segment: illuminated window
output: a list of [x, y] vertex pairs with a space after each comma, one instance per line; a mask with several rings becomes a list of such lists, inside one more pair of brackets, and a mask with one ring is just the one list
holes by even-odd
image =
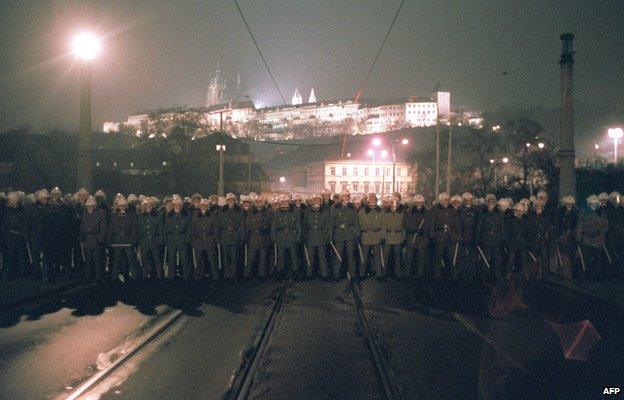
[[331, 176], [335, 176], [336, 174], [336, 169], [335, 167], [331, 167], [330, 170], [330, 174]]
[[354, 176], [358, 176], [358, 167], [354, 167], [353, 170], [353, 174]]
[[342, 167], [342, 176], [346, 176], [347, 174], [347, 167]]
[[387, 194], [391, 193], [391, 182], [386, 182], [385, 187], [385, 191]]
[[341, 182], [341, 190], [343, 191], [347, 191], [348, 189], [348, 183], [346, 182]]
[[396, 176], [401, 176], [402, 167], [401, 169], [401, 167], [397, 167], [396, 170]]
[[330, 188], [331, 193], [335, 193], [336, 186], [336, 182], [329, 182]]
[[375, 191], [376, 193], [380, 193], [381, 191], [381, 182], [375, 182]]
[[375, 176], [380, 176], [380, 168], [376, 167], [378, 168], [375, 168]]
[[369, 192], [369, 182], [364, 182], [364, 193], [368, 194]]
[[366, 167], [364, 169], [364, 176], [368, 176], [369, 174], [369, 169], [370, 168]]
[[359, 182], [355, 181], [353, 182], [352, 183], [352, 188], [354, 192], [358, 192], [359, 186]]

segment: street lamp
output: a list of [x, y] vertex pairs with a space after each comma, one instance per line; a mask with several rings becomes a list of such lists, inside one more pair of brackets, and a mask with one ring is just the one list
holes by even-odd
[[377, 147], [381, 145], [381, 139], [377, 137], [372, 140], [372, 142], [373, 146]]
[[280, 183], [284, 183], [286, 182], [286, 178], [283, 176], [282, 175], [279, 179]]
[[543, 149], [545, 147], [545, 143], [541, 142], [539, 144], [538, 142], [538, 147], [539, 149]]
[[222, 144], [216, 144], [216, 150], [218, 153], [219, 171], [218, 190], [217, 190], [219, 197], [224, 195], [224, 153], [226, 150], [226, 145]]
[[451, 168], [452, 146], [452, 126], [450, 120], [447, 124], [448, 128], [448, 146], [447, 161], [446, 192], [450, 194], [451, 186], [450, 187], [451, 172]]
[[503, 163], [507, 163], [509, 162], [509, 158], [505, 157], [502, 159]]
[[617, 127], [615, 128], [609, 128], [608, 131], [608, 135], [612, 140], [613, 138], [614, 146], [614, 162], [617, 163], [618, 159], [618, 140], [624, 136], [624, 131], [621, 127]]
[[99, 52], [101, 47], [100, 40], [97, 36], [89, 32], [82, 32], [75, 35], [71, 44], [72, 54], [81, 62], [80, 103], [79, 135], [78, 142], [77, 173], [77, 179], [76, 183], [78, 187], [83, 187], [88, 190], [92, 189], [91, 140], [92, 133], [91, 128], [91, 61], [95, 59]]

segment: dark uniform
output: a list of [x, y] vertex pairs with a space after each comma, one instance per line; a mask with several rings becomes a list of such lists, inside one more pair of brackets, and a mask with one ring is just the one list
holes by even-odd
[[104, 275], [103, 252], [103, 247], [106, 241], [106, 236], [107, 230], [105, 212], [101, 209], [95, 209], [92, 213], [85, 209], [81, 218], [80, 233], [80, 242], [82, 257], [84, 257], [85, 269], [85, 275], [88, 280], [94, 279], [101, 281]]
[[574, 207], [569, 211], [563, 206], [556, 211], [554, 227], [555, 231], [556, 249], [555, 256], [557, 257], [561, 276], [567, 279], [572, 279], [574, 271], [574, 260], [576, 259], [577, 247], [575, 234], [578, 223], [578, 209]]
[[[477, 239], [478, 251], [481, 250], [483, 255], [479, 254], [483, 265], [487, 268], [488, 262], [491, 269], [488, 273], [496, 275], [499, 279], [503, 279], [503, 271], [501, 267], [501, 258], [500, 254], [502, 247], [503, 223], [503, 217], [496, 207], [492, 209], [484, 206], [479, 214], [477, 233]], [[483, 260], [483, 256], [487, 259], [487, 263]]]
[[331, 237], [331, 220], [330, 209], [321, 206], [318, 210], [312, 207], [308, 207], [305, 212], [304, 216], [302, 234], [302, 240], [310, 260], [306, 260], [307, 270], [308, 277], [311, 276], [317, 259], [318, 259], [319, 272], [322, 278], [326, 278], [329, 274], [326, 253], [326, 249]]
[[40, 219], [39, 225], [43, 246], [43, 261], [42, 276], [44, 280], [50, 279], [60, 269], [62, 265], [68, 261], [68, 254], [71, 254], [71, 242], [69, 239], [69, 229], [73, 216], [65, 206], [59, 203], [52, 202], [46, 207], [42, 211], [39, 215]]
[[505, 270], [506, 274], [512, 273], [520, 275], [524, 274], [527, 263], [528, 254], [527, 250], [529, 227], [526, 216], [524, 215], [518, 217], [512, 217], [505, 226], [504, 230], [505, 232], [503, 245], [508, 250], [508, 256]]
[[[352, 205], [350, 204], [344, 205], [338, 202], [331, 210], [332, 221], [331, 224], [333, 242], [342, 259], [346, 261], [348, 271], [355, 277], [355, 251], [356, 241], [360, 239], [361, 233], [358, 217]], [[341, 274], [342, 264], [336, 256], [333, 265], [334, 278], [339, 278]]]
[[431, 226], [430, 212], [424, 206], [419, 209], [415, 205], [404, 213], [403, 226], [406, 232], [407, 247], [406, 258], [407, 270], [405, 276], [411, 276], [415, 275], [420, 279], [424, 278], [428, 255], [428, 246], [430, 238]]
[[191, 242], [194, 262], [198, 277], [202, 279], [206, 277], [206, 263], [208, 263], [212, 279], [216, 280], [220, 278], [220, 273], [217, 258], [217, 250], [216, 245], [217, 241], [216, 234], [216, 211], [206, 210], [205, 213], [200, 210], [196, 210], [192, 216], [192, 235]]
[[287, 272], [285, 268], [286, 264], [286, 253], [288, 253], [293, 271], [298, 271], [299, 267], [299, 261], [295, 245], [301, 241], [301, 227], [300, 212], [296, 210], [292, 206], [286, 210], [281, 209], [273, 213], [271, 228], [271, 239], [275, 244], [277, 248], [277, 272], [283, 274]]
[[[112, 249], [112, 256], [111, 279], [114, 281], [118, 280], [120, 270], [127, 279], [127, 272], [135, 279], [139, 277], [139, 272], [136, 266], [136, 255], [134, 251], [137, 241], [136, 218], [130, 214], [113, 211], [110, 216], [108, 227], [107, 242]], [[127, 271], [123, 269], [124, 261], [127, 267]]]
[[456, 210], [451, 206], [444, 207], [442, 204], [439, 204], [431, 210], [432, 224], [432, 235], [435, 240], [436, 267], [435, 276], [439, 278], [444, 267], [450, 268], [451, 274], [454, 279], [458, 278], [457, 265], [453, 265], [453, 262], [456, 250], [458, 249], [459, 233], [457, 214]]
[[237, 267], [237, 257], [238, 247], [242, 239], [242, 231], [244, 218], [240, 207], [234, 205], [233, 207], [225, 206], [217, 213], [217, 222], [218, 242], [221, 247], [221, 254], [224, 272], [223, 273], [224, 279], [232, 279], [236, 277]]
[[4, 275], [9, 278], [13, 277], [17, 274], [24, 274], [26, 270], [27, 260], [27, 236], [29, 227], [28, 224], [28, 216], [24, 207], [20, 205], [14, 207], [8, 206], [5, 211], [3, 216], [0, 236], [3, 238], [4, 271]]
[[183, 280], [188, 280], [192, 279], [193, 273], [193, 269], [189, 259], [189, 255], [191, 239], [191, 219], [186, 210], [181, 210], [178, 214], [173, 210], [166, 214], [164, 226], [165, 238], [169, 268], [169, 278], [174, 280], [176, 273], [176, 266], [181, 267]]
[[607, 265], [606, 255], [604, 251], [606, 243], [606, 233], [609, 227], [609, 223], [607, 219], [595, 211], [591, 211], [581, 214], [578, 223], [576, 230], [576, 239], [582, 250], [577, 249], [578, 255], [583, 256], [582, 265], [585, 264], [585, 268], [584, 274], [596, 280], [604, 278], [607, 274], [605, 266]]
[[550, 253], [552, 234], [552, 226], [548, 215], [543, 212], [539, 213], [533, 212], [528, 215], [529, 232], [528, 243], [532, 264], [537, 267], [530, 272], [530, 277], [533, 278], [541, 279], [548, 270], [550, 263]]
[[462, 272], [462, 275], [475, 276], [477, 273], [476, 269], [477, 255], [476, 239], [478, 218], [478, 209], [472, 205], [468, 206], [464, 204], [458, 209], [458, 220], [460, 235], [460, 248], [457, 262]]
[[271, 226], [272, 218], [271, 211], [265, 207], [260, 208], [262, 209], [254, 208], [248, 212], [245, 218], [245, 240], [247, 248], [247, 260], [244, 266], [243, 276], [247, 278], [251, 276], [254, 264], [258, 263], [258, 276], [262, 278], [267, 274], [266, 270], [267, 266], [268, 253], [271, 242]]
[[160, 279], [164, 277], [163, 264], [160, 251], [164, 241], [164, 225], [162, 217], [155, 209], [150, 212], [138, 213], [137, 218], [138, 245], [141, 267], [143, 278], [156, 278]]
[[402, 266], [402, 245], [406, 238], [405, 231], [403, 228], [403, 222], [404, 214], [402, 210], [392, 211], [390, 208], [382, 212], [382, 222], [383, 226], [382, 231], [384, 242], [383, 249], [383, 263], [386, 267], [386, 272], [390, 267], [389, 263], [391, 255], [393, 262], [392, 264], [395, 276], [400, 278], [408, 275], [407, 271], [403, 271]]

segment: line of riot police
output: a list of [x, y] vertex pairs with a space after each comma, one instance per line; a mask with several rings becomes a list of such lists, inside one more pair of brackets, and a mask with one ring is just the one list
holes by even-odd
[[0, 200], [1, 273], [6, 278], [23, 275], [39, 276], [48, 281], [65, 272], [80, 274], [88, 281], [163, 279], [217, 279], [285, 277], [343, 279], [347, 270], [353, 278], [363, 279], [369, 276], [425, 279], [447, 277], [451, 279], [494, 278], [505, 280], [517, 275], [527, 280], [542, 279], [549, 273], [568, 279], [603, 279], [622, 275], [624, 208], [617, 192], [587, 198], [587, 212], [579, 212], [572, 197], [566, 197], [559, 206], [551, 202], [546, 192], [541, 192], [534, 198], [521, 200], [515, 204], [508, 198], [497, 199], [493, 194], [476, 200], [470, 193], [452, 197], [443, 192], [428, 208], [422, 195], [406, 198], [397, 193], [379, 200], [377, 195], [333, 194], [328, 191], [305, 198], [299, 194], [270, 197], [253, 193], [238, 198], [230, 193], [224, 197], [195, 195], [185, 199], [178, 195], [162, 198], [117, 194], [109, 206], [102, 190], [91, 196], [83, 188], [73, 196], [64, 196], [57, 187], [49, 192], [43, 188], [34, 195], [12, 192]]

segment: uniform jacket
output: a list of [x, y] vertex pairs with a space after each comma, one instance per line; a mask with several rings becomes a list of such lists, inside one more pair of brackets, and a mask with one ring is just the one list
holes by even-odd
[[578, 208], [573, 208], [568, 212], [564, 207], [560, 207], [557, 211], [555, 217], [555, 221], [554, 225], [555, 231], [557, 238], [562, 239], [573, 237], [577, 227], [578, 223]]
[[469, 207], [462, 205], [458, 211], [458, 218], [460, 237], [463, 243], [471, 243], [476, 240], [478, 220], [478, 208], [474, 206]]
[[606, 245], [606, 233], [609, 227], [609, 223], [605, 217], [601, 216], [596, 211], [588, 211], [580, 216], [576, 230], [576, 240], [589, 247], [600, 248]]
[[529, 225], [527, 216], [517, 217], [513, 216], [509, 221], [505, 228], [505, 239], [504, 243], [508, 250], [510, 251], [514, 250], [523, 251], [528, 247], [529, 235]]
[[386, 244], [393, 245], [398, 245], [404, 242], [406, 237], [403, 227], [404, 212], [401, 209], [394, 212], [390, 210], [386, 210], [382, 212], [382, 234]]
[[269, 246], [271, 242], [271, 234], [272, 212], [267, 208], [264, 207], [261, 209], [254, 208], [248, 212], [245, 218], [245, 238], [250, 248], [264, 248]]
[[86, 249], [87, 248], [92, 249], [100, 246], [106, 242], [106, 238], [107, 230], [105, 214], [102, 209], [96, 209], [92, 212], [90, 212], [85, 209], [81, 218], [80, 233], [80, 239]]
[[156, 248], [160, 246], [164, 243], [164, 225], [162, 217], [156, 210], [153, 210], [149, 213], [138, 213], [137, 218], [137, 227], [140, 246], [146, 248]]
[[[403, 223], [403, 227], [406, 232], [408, 245], [415, 246], [417, 241], [423, 241], [428, 244], [431, 232], [431, 216], [429, 210], [423, 206], [419, 211], [415, 205], [404, 212]], [[417, 239], [413, 239], [415, 235]]]
[[303, 242], [313, 247], [322, 246], [328, 244], [331, 238], [331, 219], [330, 210], [322, 207], [318, 210], [314, 210], [312, 207], [308, 207], [305, 212], [304, 216], [302, 238]]
[[192, 214], [191, 221], [192, 228], [191, 229], [191, 243], [194, 248], [199, 248], [201, 249], [210, 247], [216, 244], [216, 225], [217, 213], [207, 210], [205, 214], [198, 210]]
[[436, 240], [446, 234], [452, 242], [459, 240], [459, 228], [457, 212], [452, 206], [445, 207], [438, 203], [431, 211], [432, 222], [431, 227], [433, 231], [432, 236], [436, 237]]
[[26, 240], [28, 232], [28, 216], [24, 207], [19, 206], [17, 207], [8, 207], [5, 209], [2, 221], [1, 233], [0, 235], [3, 239], [3, 243], [13, 243]]
[[178, 246], [182, 247], [191, 243], [191, 219], [189, 214], [184, 209], [179, 213], [175, 213], [173, 210], [166, 214], [164, 223], [165, 243], [170, 247], [174, 247]]
[[477, 236], [478, 243], [481, 245], [492, 246], [497, 246], [501, 243], [504, 230], [503, 227], [503, 217], [499, 211], [495, 208], [491, 210], [486, 206], [481, 209], [478, 217]]
[[373, 207], [363, 206], [358, 212], [358, 218], [361, 231], [361, 245], [375, 245], [380, 244], [383, 238], [383, 231], [382, 233], [383, 226], [382, 211], [378, 206]]
[[344, 205], [340, 204], [335, 204], [331, 210], [332, 222], [331, 221], [332, 231], [332, 237], [335, 242], [352, 241], [358, 239], [361, 235], [361, 234], [358, 216], [355, 210], [351, 204]]
[[529, 239], [530, 245], [533, 249], [537, 249], [548, 243], [552, 238], [552, 227], [549, 216], [543, 213], [539, 214], [533, 213], [528, 214], [529, 234]]
[[137, 239], [136, 218], [131, 214], [114, 212], [111, 213], [109, 220], [107, 238], [107, 243], [110, 245], [136, 245]]
[[271, 228], [271, 240], [279, 247], [292, 247], [301, 240], [301, 226], [300, 211], [294, 210], [294, 206], [286, 210], [281, 209], [273, 213]]
[[221, 208], [217, 215], [216, 224], [218, 235], [218, 243], [225, 246], [234, 246], [240, 243], [242, 239], [242, 231], [244, 223], [244, 217], [241, 209], [236, 205], [230, 209], [228, 205]]

